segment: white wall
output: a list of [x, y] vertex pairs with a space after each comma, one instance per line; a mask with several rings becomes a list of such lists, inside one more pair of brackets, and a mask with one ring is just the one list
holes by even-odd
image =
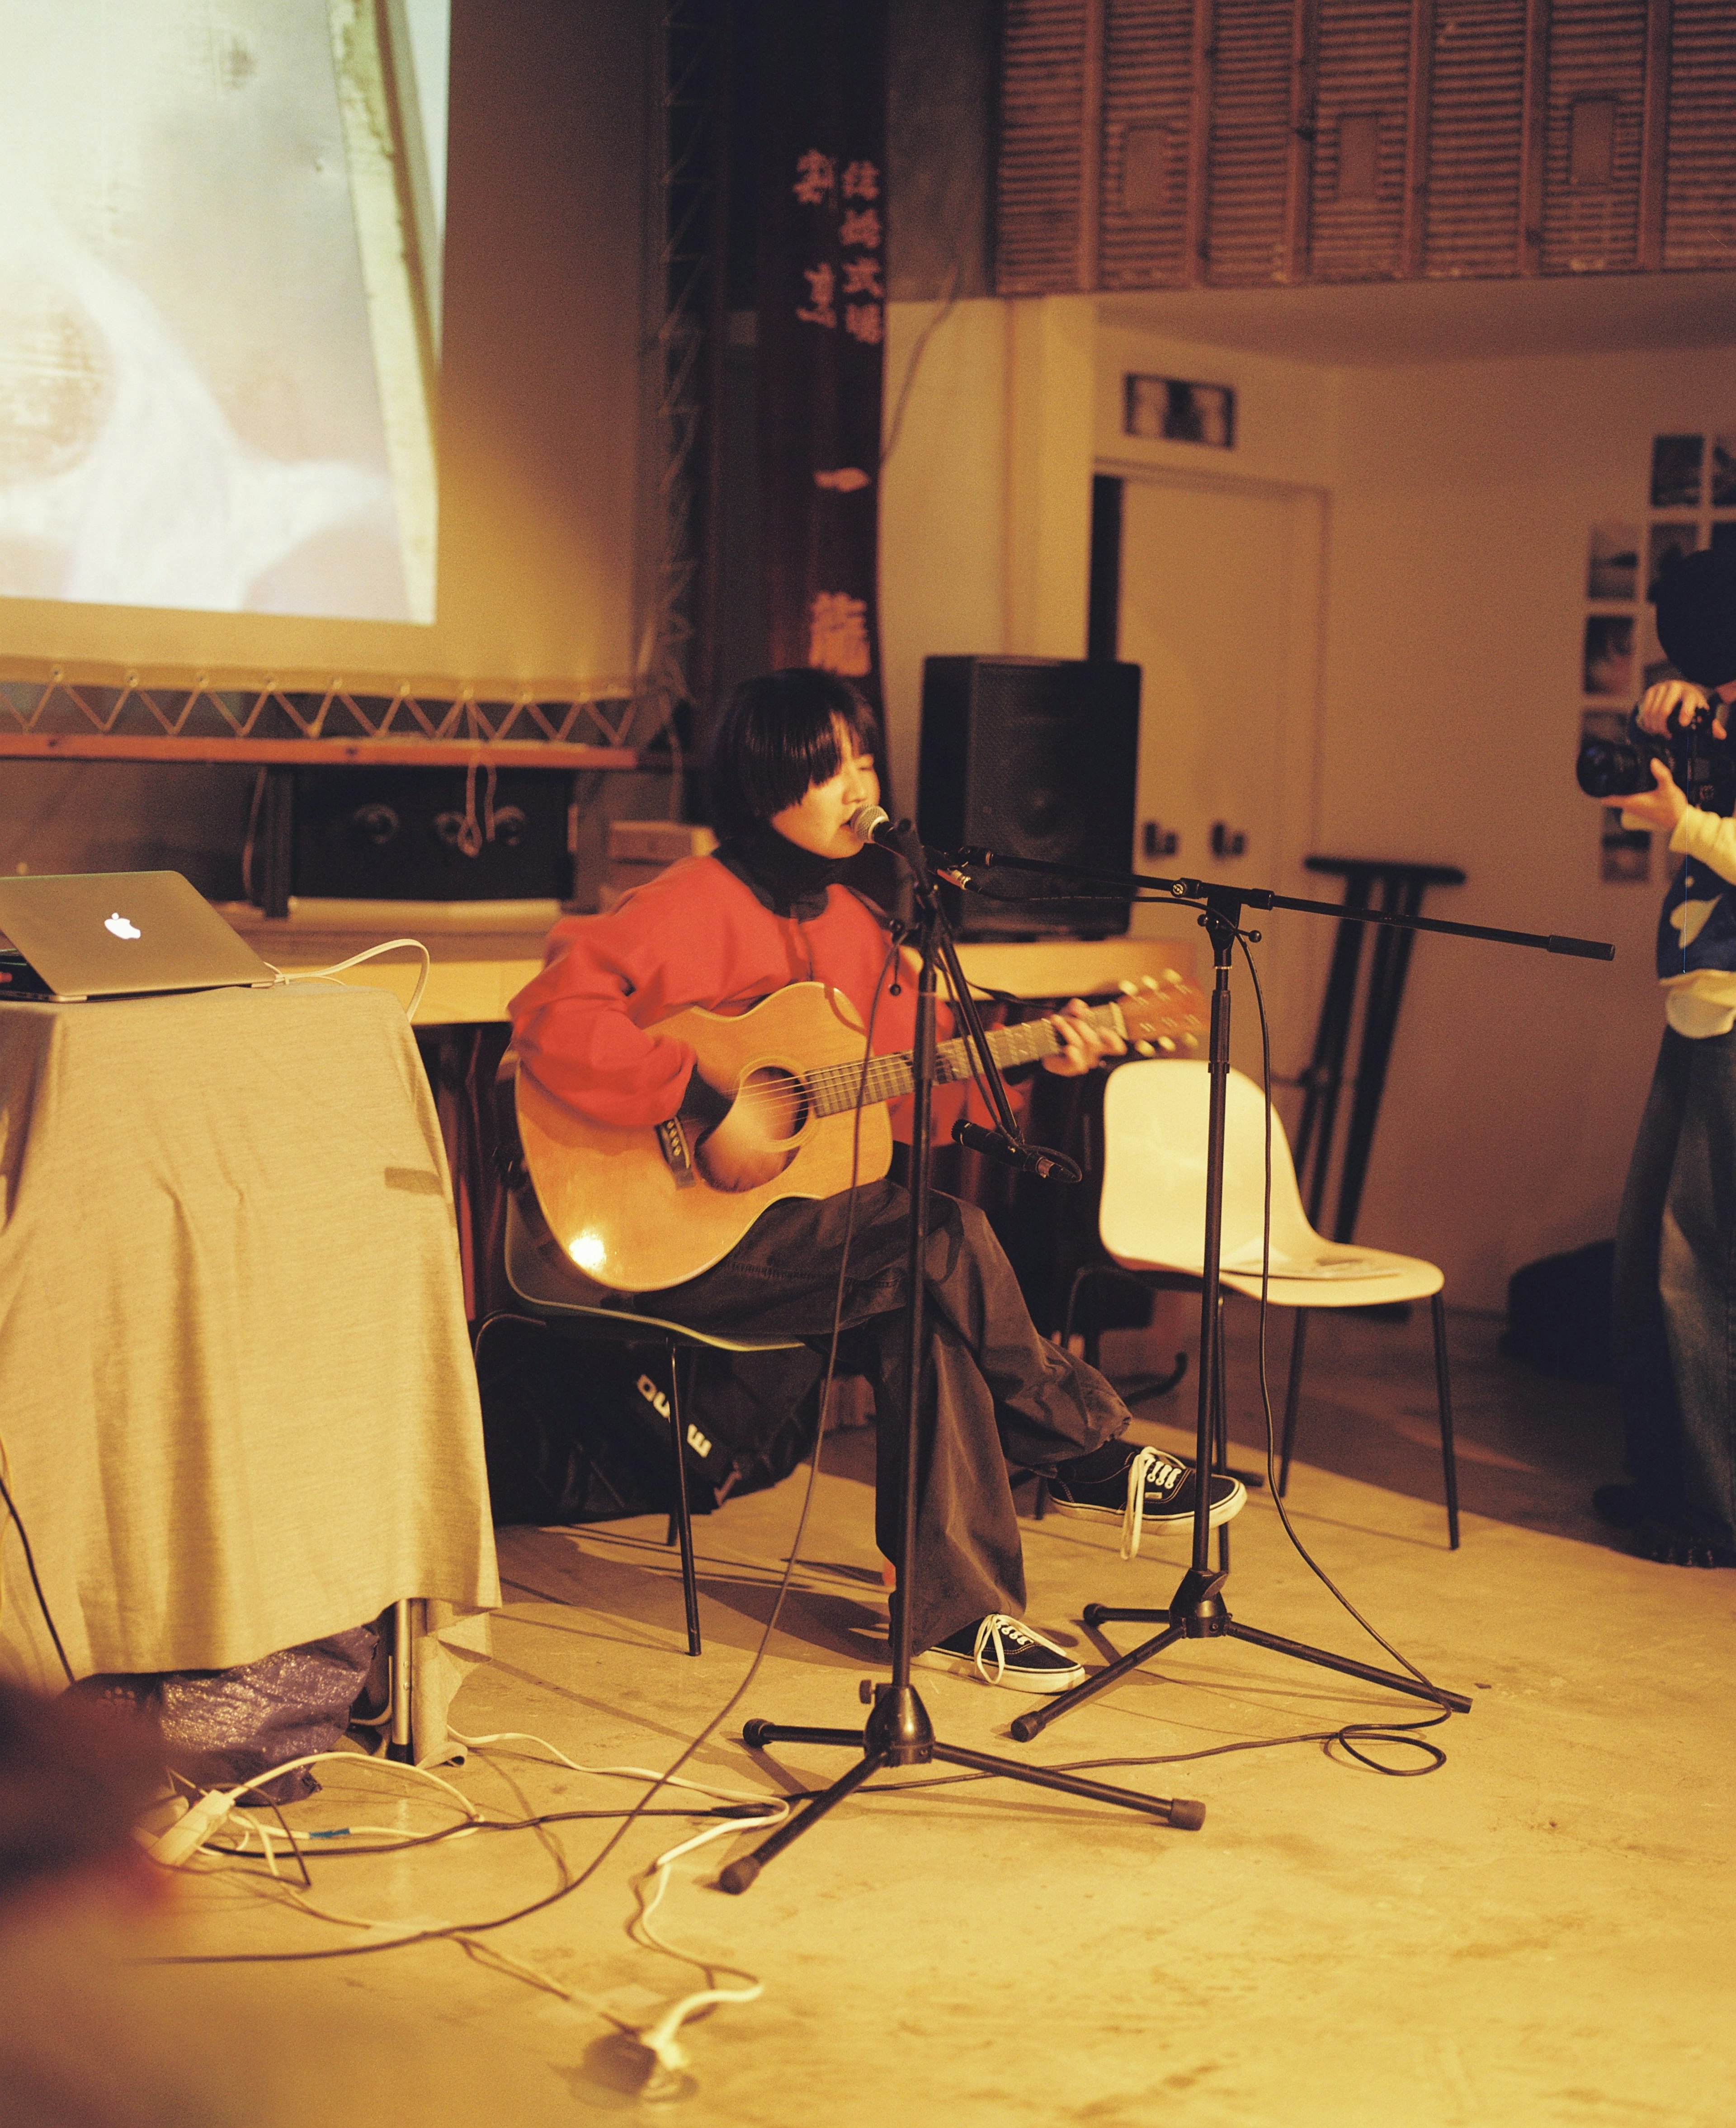
[[[904, 814], [913, 810], [919, 739], [922, 663], [927, 655], [980, 654], [1007, 648], [1008, 614], [1008, 305], [991, 299], [959, 302], [949, 312], [932, 303], [893, 302], [887, 305], [886, 405], [891, 451], [882, 468], [880, 581], [882, 660], [892, 797]], [[889, 430], [900, 395], [904, 398], [895, 440]]]
[[914, 804], [923, 661], [927, 655], [1011, 653], [1036, 656], [1082, 657], [1085, 642], [1097, 338], [1094, 302], [1084, 298], [889, 304], [886, 384], [888, 432], [894, 446], [883, 468], [881, 556], [882, 652], [891, 772], [897, 805], [908, 812]]
[[1338, 373], [1339, 433], [1328, 596], [1321, 834], [1335, 846], [1459, 863], [1469, 876], [1465, 888], [1434, 898], [1436, 912], [1465, 921], [1612, 940], [1613, 967], [1459, 942], [1423, 941], [1416, 951], [1364, 1204], [1364, 1235], [1438, 1256], [1462, 1304], [1501, 1307], [1511, 1271], [1539, 1256], [1609, 1235], [1662, 1022], [1651, 955], [1662, 865], [1648, 886], [1599, 882], [1596, 810], [1574, 786], [1588, 528], [1601, 517], [1644, 518], [1651, 438], [1655, 432], [1727, 426], [1736, 411], [1736, 366], [1729, 350], [1596, 355]]
[[[1612, 939], [1614, 966], [1439, 938], [1416, 946], [1359, 1233], [1441, 1261], [1457, 1305], [1501, 1309], [1510, 1272], [1538, 1256], [1609, 1235], [1662, 1021], [1650, 955], [1662, 873], [1647, 887], [1600, 882], [1596, 810], [1574, 786], [1587, 530], [1600, 518], [1644, 518], [1650, 438], [1658, 431], [1736, 426], [1736, 364], [1730, 349], [1340, 368], [1184, 342], [1115, 325], [1093, 335], [1094, 458], [1102, 465], [1152, 464], [1322, 490], [1328, 499], [1317, 776], [1308, 807], [1316, 849], [1457, 863], [1468, 885], [1431, 895], [1428, 913], [1506, 928]], [[931, 337], [885, 481], [882, 591], [889, 721], [899, 803], [912, 798], [922, 657], [935, 651], [1082, 650], [1088, 479], [1078, 421], [1080, 319], [1071, 301], [1044, 335], [1006, 314], [1046, 306], [961, 303]], [[1240, 395], [1234, 454], [1123, 437], [1119, 380], [1129, 368], [1235, 384]], [[928, 306], [893, 306], [888, 396], [895, 393]], [[1030, 606], [1029, 541], [1046, 541], [1041, 639], [1019, 638]], [[1050, 520], [1037, 529], [1017, 518], [1038, 463]], [[1299, 1067], [1312, 1014], [1291, 1019], [1281, 1072]], [[1322, 974], [1331, 926], [1306, 949]]]

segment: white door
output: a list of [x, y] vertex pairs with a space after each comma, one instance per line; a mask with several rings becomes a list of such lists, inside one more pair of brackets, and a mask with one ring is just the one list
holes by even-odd
[[[1141, 872], [1244, 885], [1335, 902], [1339, 883], [1302, 872], [1299, 860], [1311, 848], [1324, 502], [1317, 491], [1140, 475], [1116, 466], [1124, 476], [1119, 656], [1143, 667], [1135, 867]], [[1293, 1072], [1306, 1058], [1333, 926], [1320, 919], [1248, 911], [1244, 923], [1264, 934], [1255, 955], [1274, 1025], [1274, 1069]], [[1238, 955], [1232, 1020], [1234, 1063], [1258, 1080], [1260, 1057], [1257, 1011]], [[1200, 938], [1186, 911], [1143, 905], [1134, 911], [1135, 935]]]

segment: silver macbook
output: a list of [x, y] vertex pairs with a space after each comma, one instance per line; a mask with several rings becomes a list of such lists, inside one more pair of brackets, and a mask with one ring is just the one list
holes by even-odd
[[182, 875], [166, 872], [0, 876], [0, 931], [16, 951], [0, 954], [0, 1001], [10, 997], [60, 1001], [240, 986], [268, 988], [276, 981], [272, 970]]

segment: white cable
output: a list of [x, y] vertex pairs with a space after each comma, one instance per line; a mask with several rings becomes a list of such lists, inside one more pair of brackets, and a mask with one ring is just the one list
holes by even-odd
[[776, 1800], [763, 1791], [753, 1793], [727, 1788], [676, 1776], [665, 1776], [652, 1769], [628, 1765], [589, 1766], [570, 1758], [546, 1740], [529, 1732], [510, 1731], [469, 1736], [449, 1728], [447, 1734], [456, 1741], [474, 1749], [517, 1741], [536, 1744], [566, 1768], [581, 1774], [647, 1779], [729, 1803], [764, 1806]]
[[421, 1766], [399, 1761], [377, 1759], [353, 1751], [325, 1751], [306, 1755], [273, 1768], [250, 1780], [231, 1788], [210, 1790], [151, 1844], [148, 1852], [164, 1866], [182, 1866], [190, 1861], [246, 1794], [301, 1768], [337, 1759], [348, 1765], [383, 1768], [432, 1784], [451, 1795], [472, 1824], [482, 1823], [485, 1815], [453, 1785]]
[[382, 954], [398, 948], [410, 948], [421, 954], [422, 966], [411, 995], [405, 1009], [406, 1018], [413, 1020], [431, 976], [431, 952], [424, 942], [404, 936], [371, 947], [328, 967], [317, 969], [284, 971], [268, 962], [265, 963], [280, 983], [327, 979]]
[[[747, 1984], [737, 1989], [709, 1985], [676, 2000], [652, 2023], [638, 2028], [635, 2035], [667, 2076], [685, 2069], [689, 2058], [678, 2037], [682, 2026], [704, 2009], [719, 2004], [747, 2004], [762, 1998], [765, 1983], [743, 1969], [704, 1960], [666, 1940], [651, 1925], [668, 1888], [671, 1871], [676, 1861], [714, 1841], [749, 1830], [771, 1829], [789, 1817], [791, 1805], [780, 1798], [761, 1817], [734, 1820], [709, 1828], [666, 1850], [651, 1863], [638, 1888], [639, 1910], [628, 1930], [636, 1939], [709, 1975], [717, 1971], [735, 1974]], [[648, 2087], [645, 2096], [656, 2096], [655, 2089]]]
[[[735, 1817], [704, 1830], [664, 1851], [648, 1865], [638, 1888], [639, 1910], [628, 1927], [633, 1938], [710, 1976], [719, 1971], [737, 1974], [746, 1984], [741, 1988], [721, 1988], [710, 1985], [677, 1999], [648, 2025], [633, 2026], [615, 2019], [654, 2056], [658, 2072], [642, 2096], [657, 2096], [658, 2082], [671, 2079], [687, 2066], [689, 2058], [678, 2037], [681, 2026], [704, 2009], [720, 2004], [747, 2004], [763, 1997], [764, 1982], [742, 1969], [721, 1965], [684, 1950], [660, 1936], [651, 1924], [665, 1897], [674, 1863], [713, 1842], [747, 1831], [772, 1828], [787, 1819], [792, 1805], [784, 1798], [752, 1793], [667, 1775], [662, 1784], [730, 1802], [762, 1806], [757, 1816]], [[500, 1732], [475, 1737], [448, 1731], [455, 1740], [474, 1750], [513, 1741], [535, 1744], [569, 1769], [591, 1774], [656, 1779], [661, 1777], [641, 1767], [587, 1766], [574, 1760], [545, 1740], [528, 1732]]]

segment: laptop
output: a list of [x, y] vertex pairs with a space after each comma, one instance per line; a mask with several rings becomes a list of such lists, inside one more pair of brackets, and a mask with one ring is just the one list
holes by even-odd
[[0, 951], [0, 1001], [19, 999], [62, 1002], [230, 986], [269, 987], [277, 981], [273, 972], [179, 872], [163, 872], [0, 876], [0, 930], [13, 951]]

